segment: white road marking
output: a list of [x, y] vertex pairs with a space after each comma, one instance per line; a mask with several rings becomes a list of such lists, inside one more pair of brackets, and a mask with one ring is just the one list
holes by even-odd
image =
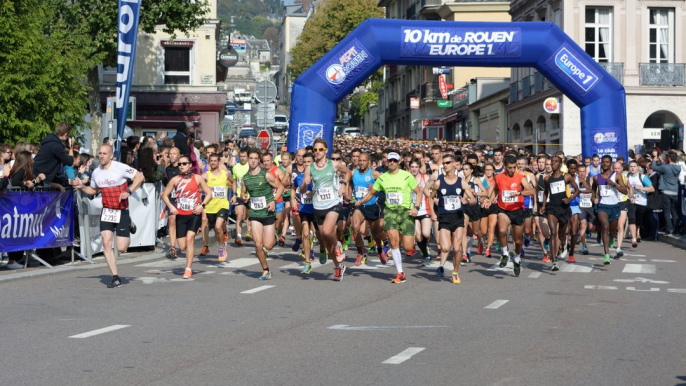
[[589, 289], [608, 290], [618, 290], [618, 287], [614, 286], [609, 286], [597, 285], [599, 286], [593, 285], [586, 285], [585, 284], [584, 289]]
[[534, 278], [539, 278], [541, 276], [542, 272], [531, 272], [528, 277], [529, 278], [536, 279]]
[[652, 262], [667, 263], [672, 263], [676, 262], [675, 260], [663, 259], [651, 259]]
[[[489, 268], [486, 270], [491, 271], [513, 271], [514, 265], [513, 266], [513, 261], [514, 260], [510, 259], [505, 267], [501, 268], [500, 269], [499, 263], [493, 265]], [[523, 269], [527, 267], [529, 263], [525, 262], [521, 262], [521, 268]]]
[[637, 282], [641, 283], [662, 284], [669, 284], [669, 282], [667, 281], [654, 280], [638, 277], [634, 279], [617, 279], [613, 280], [616, 282], [631, 283]]
[[[304, 262], [300, 262], [296, 263], [293, 263], [282, 266], [277, 269], [281, 270], [289, 270], [293, 269], [300, 270], [304, 267]], [[313, 270], [319, 267], [326, 266], [324, 265], [332, 264], [332, 261], [327, 259], [326, 263], [324, 264], [319, 264], [318, 260], [313, 260], [312, 265]]]
[[79, 334], [68, 337], [71, 338], [86, 338], [105, 333], [121, 329], [128, 327], [130, 327], [130, 325], [113, 325], [111, 326]]
[[658, 292], [661, 290], [658, 288], [652, 288], [643, 290], [641, 289], [637, 289], [634, 287], [626, 287], [626, 290], [632, 291], [643, 292]]
[[360, 270], [373, 270], [384, 269], [394, 265], [393, 261], [389, 260], [386, 265], [382, 264], [379, 262], [369, 262], [366, 264], [362, 264], [359, 266], [352, 265], [348, 266], [347, 265], [347, 269]]
[[686, 289], [667, 289], [667, 292], [676, 293], [686, 293]]
[[241, 294], [251, 294], [266, 290], [272, 288], [276, 287], [272, 285], [265, 285], [263, 286], [262, 286], [248, 290], [241, 292]]
[[[427, 265], [422, 265], [421, 268], [423, 270], [436, 271], [436, 270], [440, 265], [440, 261], [438, 260], [433, 260]], [[450, 257], [446, 262], [444, 266], [445, 273], [446, 272], [451, 272], [454, 268], [452, 262], [452, 257]], [[392, 259], [391, 261], [390, 258], [388, 263], [392, 263]]]
[[250, 266], [260, 264], [259, 260], [256, 258], [238, 258], [238, 259], [222, 262], [211, 266], [221, 268], [242, 268]]
[[197, 274], [202, 274], [206, 275], [213, 274], [216, 272], [214, 271], [204, 271]]
[[509, 300], [498, 300], [494, 302], [483, 308], [488, 309], [497, 309], [505, 304], [509, 302]]
[[636, 257], [646, 257], [646, 255], [633, 254], [629, 253], [625, 253], [625, 256]]
[[579, 273], [589, 273], [593, 271], [594, 265], [591, 263], [585, 263], [581, 262], [572, 264], [558, 260], [559, 267], [561, 272], [565, 272], [570, 273], [570, 272]]
[[404, 362], [408, 360], [413, 356], [422, 351], [426, 348], [416, 347], [411, 347], [407, 349], [381, 363], [384, 364], [399, 364]]
[[656, 266], [653, 264], [626, 264], [622, 272], [623, 273], [627, 273], [648, 274], [656, 274]]
[[449, 326], [385, 326], [360, 326], [338, 325], [332, 325], [327, 328], [333, 330], [356, 331], [381, 331], [397, 329], [419, 329], [442, 328], [446, 328]]
[[[149, 267], [153, 268], [164, 267], [169, 267], [182, 266], [186, 264], [186, 258], [178, 258], [173, 260], [166, 259], [161, 261], [156, 261], [138, 265], [134, 265], [137, 267]], [[200, 260], [196, 257], [192, 262], [200, 262]]]

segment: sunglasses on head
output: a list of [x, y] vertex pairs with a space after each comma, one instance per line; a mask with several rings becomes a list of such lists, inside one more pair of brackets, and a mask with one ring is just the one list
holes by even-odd
[[313, 152], [323, 152], [327, 150], [327, 148], [313, 148], [313, 150], [312, 148]]
[[186, 166], [192, 164], [189, 162], [179, 162], [178, 164], [181, 166]]

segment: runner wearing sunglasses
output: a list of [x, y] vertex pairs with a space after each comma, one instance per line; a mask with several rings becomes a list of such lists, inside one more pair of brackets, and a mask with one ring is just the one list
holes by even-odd
[[[305, 176], [300, 186], [301, 194], [307, 194], [308, 184], [313, 183], [313, 204], [315, 218], [321, 233], [320, 243], [324, 245], [325, 249], [334, 262], [335, 270], [334, 281], [341, 281], [346, 268], [342, 263], [345, 257], [341, 245], [336, 238], [336, 226], [339, 218], [339, 214], [342, 209], [340, 204], [342, 196], [346, 195], [351, 175], [350, 171], [342, 161], [332, 161], [327, 158], [327, 142], [321, 138], [316, 138], [313, 144], [313, 149], [315, 160], [305, 171]], [[344, 181], [339, 181], [338, 173], [345, 173]]]

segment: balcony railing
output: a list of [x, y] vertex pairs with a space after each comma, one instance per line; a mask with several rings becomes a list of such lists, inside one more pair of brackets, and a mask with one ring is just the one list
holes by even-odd
[[440, 91], [438, 82], [431, 82], [421, 85], [421, 98], [425, 100], [438, 100], [442, 99]]
[[421, 0], [420, 2], [421, 8], [428, 6], [436, 6], [443, 5], [445, 1], [443, 0]]
[[623, 84], [623, 67], [624, 63], [618, 63], [600, 62], [599, 64], [611, 75], [621, 84]]
[[537, 93], [541, 92], [545, 89], [543, 89], [544, 77], [540, 72], [536, 72], [534, 76], [534, 92]]
[[519, 100], [518, 95], [519, 91], [518, 87], [519, 85], [519, 81], [517, 81], [510, 84], [510, 95], [509, 100], [510, 98], [510, 104], [517, 102]]
[[640, 73], [639, 80], [641, 86], [685, 86], [685, 81], [684, 74], [686, 65], [683, 63], [640, 63]]
[[527, 76], [522, 79], [522, 99], [531, 96], [531, 76]]

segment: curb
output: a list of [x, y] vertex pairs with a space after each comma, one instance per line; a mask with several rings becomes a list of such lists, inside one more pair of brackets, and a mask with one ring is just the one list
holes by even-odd
[[678, 237], [668, 236], [664, 236], [660, 235], [659, 237], [659, 241], [673, 246], [678, 248], [685, 249], [686, 251], [686, 237], [682, 236]]

